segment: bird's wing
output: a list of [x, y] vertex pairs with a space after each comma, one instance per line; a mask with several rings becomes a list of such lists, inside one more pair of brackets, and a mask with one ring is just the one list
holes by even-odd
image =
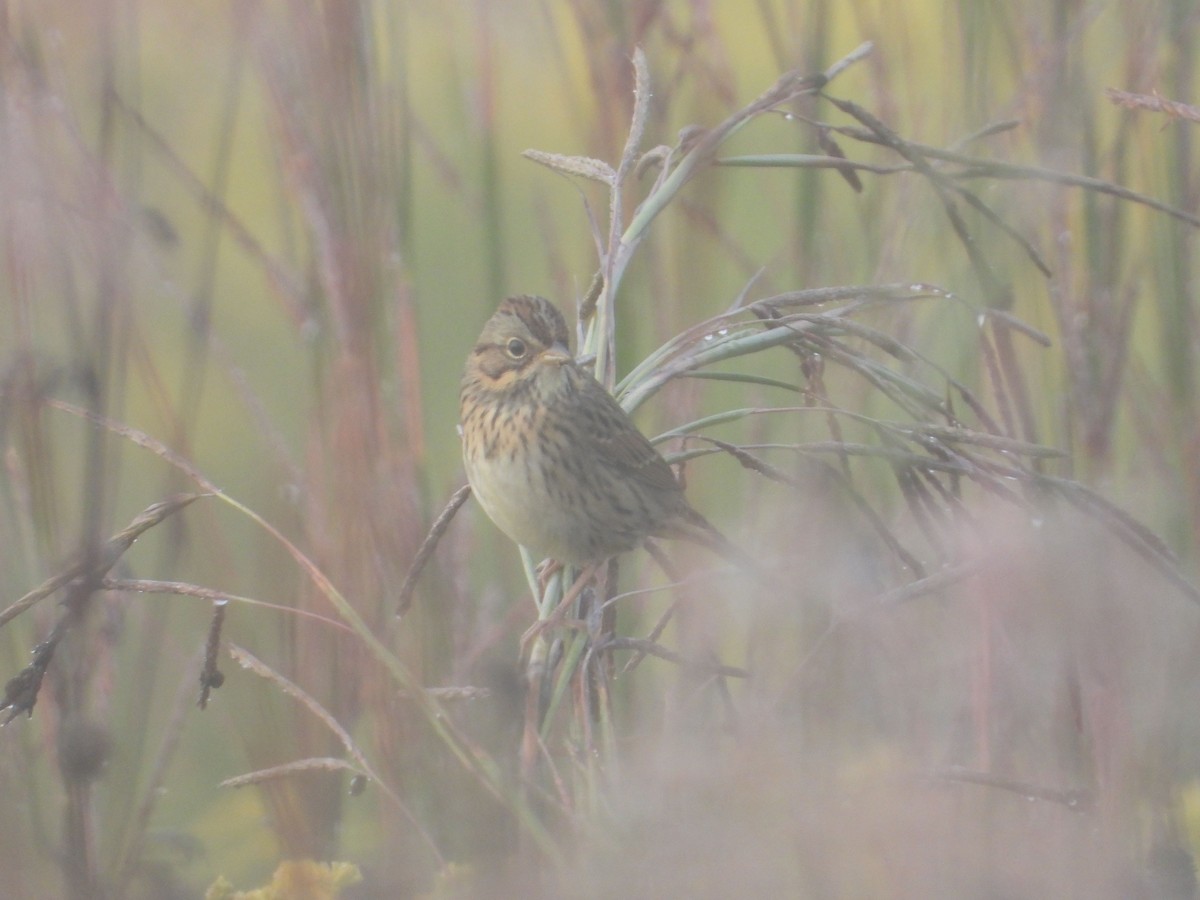
[[681, 490], [670, 466], [637, 428], [615, 399], [595, 379], [589, 379], [582, 387], [590, 394], [584, 405], [595, 413], [586, 417], [588, 439], [602, 462], [616, 468], [624, 475], [635, 479], [655, 490], [675, 492]]

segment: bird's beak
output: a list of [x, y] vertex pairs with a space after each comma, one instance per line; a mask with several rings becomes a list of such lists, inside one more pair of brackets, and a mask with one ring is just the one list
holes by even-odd
[[569, 348], [561, 343], [555, 343], [544, 351], [541, 358], [546, 362], [561, 365], [573, 362], [574, 358], [570, 352]]

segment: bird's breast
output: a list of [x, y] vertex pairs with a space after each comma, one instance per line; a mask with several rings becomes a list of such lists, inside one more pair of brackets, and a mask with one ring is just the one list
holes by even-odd
[[578, 526], [579, 508], [571, 486], [563, 481], [563, 470], [553, 462], [552, 451], [558, 447], [545, 423], [545, 409], [534, 405], [521, 406], [478, 414], [474, 422], [470, 416], [463, 423], [463, 448], [466, 473], [474, 494], [488, 516], [507, 536], [537, 553], [571, 562], [575, 555], [571, 536]]

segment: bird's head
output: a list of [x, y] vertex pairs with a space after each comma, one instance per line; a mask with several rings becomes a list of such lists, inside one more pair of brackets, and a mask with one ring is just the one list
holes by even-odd
[[503, 392], [535, 381], [552, 384], [563, 380], [564, 369], [575, 364], [569, 348], [569, 333], [563, 316], [553, 304], [541, 297], [523, 295], [507, 298], [487, 322], [467, 361], [467, 378], [477, 378], [484, 387]]

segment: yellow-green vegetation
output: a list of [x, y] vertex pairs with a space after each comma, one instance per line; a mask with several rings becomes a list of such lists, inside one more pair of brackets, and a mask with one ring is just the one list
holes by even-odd
[[[1200, 18], [1193, 2], [702, 0], [316, 0], [303, 4], [16, 0], [0, 9], [0, 597], [0, 868], [4, 898], [345, 897], [791, 896], [795, 897], [1194, 896], [1200, 839], [1200, 657], [1200, 305], [1194, 248], [1200, 223]], [[465, 493], [456, 426], [462, 361], [500, 299], [520, 292], [553, 297], [576, 332], [576, 349], [685, 480], [688, 500], [753, 560], [751, 575], [698, 548], [663, 543], [583, 573], [543, 568], [503, 537]]]
[[225, 878], [218, 879], [205, 893], [206, 900], [335, 900], [344, 889], [361, 882], [362, 876], [356, 867], [347, 863], [321, 863], [310, 860], [287, 860], [280, 864], [272, 876], [270, 883], [262, 888], [249, 891], [235, 891]]

